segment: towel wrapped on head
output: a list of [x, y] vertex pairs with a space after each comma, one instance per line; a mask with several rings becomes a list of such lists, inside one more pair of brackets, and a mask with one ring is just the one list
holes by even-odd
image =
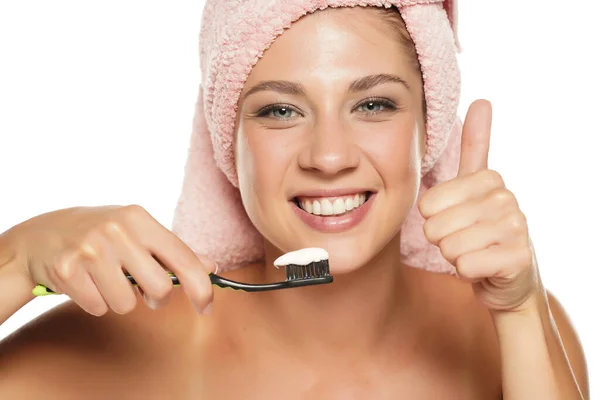
[[[241, 200], [234, 162], [234, 130], [238, 99], [250, 71], [273, 41], [302, 16], [329, 7], [398, 7], [416, 48], [422, 72], [427, 113], [426, 118], [426, 152], [422, 162], [422, 175], [419, 197], [429, 188], [456, 176], [459, 161], [461, 122], [457, 115], [460, 91], [460, 76], [456, 55], [460, 49], [457, 37], [457, 0], [207, 0], [203, 14], [200, 38], [200, 59], [202, 79], [197, 102], [182, 191], [175, 211], [172, 230], [198, 254], [206, 255], [218, 263], [222, 271], [262, 260], [264, 255], [263, 239], [248, 218]], [[411, 211], [402, 228], [399, 250], [406, 265], [444, 273], [455, 273], [454, 267], [444, 259], [438, 248], [427, 241], [423, 232], [424, 220], [415, 205]]]

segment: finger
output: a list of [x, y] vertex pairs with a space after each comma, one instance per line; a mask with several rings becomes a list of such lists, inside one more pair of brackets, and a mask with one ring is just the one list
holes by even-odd
[[117, 314], [126, 314], [134, 310], [137, 303], [136, 294], [131, 284], [125, 276], [121, 266], [121, 262], [117, 254], [114, 243], [108, 239], [100, 236], [94, 239], [95, 253], [93, 257], [83, 264], [92, 277], [100, 293], [109, 307]]
[[436, 245], [444, 238], [469, 227], [481, 222], [494, 222], [499, 220], [505, 215], [518, 208], [518, 204], [512, 193], [503, 188], [494, 190], [483, 197], [479, 197], [462, 202], [451, 206], [436, 213], [426, 220], [423, 227], [425, 235], [429, 242]]
[[200, 314], [206, 315], [211, 313], [214, 295], [212, 283], [206, 271], [216, 273], [218, 267], [214, 262], [205, 257], [200, 256], [197, 258], [201, 263], [201, 267], [182, 269], [179, 272], [175, 272], [181, 283], [182, 288], [192, 303], [196, 311]]
[[[137, 241], [119, 225], [115, 225], [110, 232], [111, 245], [116, 251], [119, 262], [135, 280], [139, 288], [142, 289], [142, 297], [146, 304], [152, 309], [156, 309], [167, 304], [173, 288], [173, 284], [164, 267]], [[126, 281], [128, 286], [131, 287], [130, 282], [125, 277], [123, 271], [120, 272], [121, 277]]]
[[496, 221], [487, 221], [481, 222], [452, 234], [441, 239], [439, 243], [439, 247], [443, 256], [455, 266], [458, 259], [461, 255], [481, 250], [492, 246], [519, 243], [526, 246], [528, 245], [528, 232], [524, 215], [519, 212], [509, 212]]
[[485, 278], [491, 278], [514, 277], [521, 270], [528, 267], [531, 263], [532, 259], [531, 251], [529, 246], [524, 246], [518, 243], [510, 243], [512, 244], [498, 245], [462, 255], [457, 259], [456, 264], [457, 272], [460, 278], [473, 281]]
[[499, 243], [504, 236], [503, 230], [498, 227], [496, 223], [485, 222], [473, 225], [452, 234], [441, 239], [438, 246], [444, 258], [448, 260], [451, 264], [456, 265], [458, 258], [465, 254], [482, 250]]
[[419, 210], [423, 217], [427, 219], [445, 210], [473, 199], [478, 199], [498, 189], [504, 188], [505, 184], [503, 179], [499, 173], [493, 170], [483, 170], [483, 171], [456, 179], [452, 179], [435, 186], [425, 192], [418, 204]]
[[109, 309], [109, 307], [99, 290], [92, 276], [86, 271], [82, 269], [82, 279], [76, 286], [67, 287], [65, 293], [76, 303], [87, 312], [96, 316], [101, 316], [107, 313]]
[[60, 292], [66, 295], [85, 311], [90, 314], [97, 316], [103, 316], [108, 310], [108, 306], [100, 293], [88, 271], [82, 265], [77, 262], [77, 254], [74, 252], [64, 256], [56, 264], [55, 268], [50, 269], [49, 273], [53, 281], [57, 282]]
[[463, 127], [461, 145], [461, 154], [460, 158], [458, 176], [463, 176], [477, 172], [488, 168], [488, 157], [490, 145], [490, 141], [492, 120], [492, 110], [491, 103], [485, 100], [476, 100], [470, 107], [467, 113]]
[[212, 302], [213, 294], [212, 284], [207, 274], [215, 270], [216, 264], [207, 260], [201, 261], [197, 255], [180, 239], [157, 221], [149, 214], [137, 208], [132, 208], [133, 212], [129, 217], [132, 222], [126, 226], [136, 229], [135, 234], [142, 246], [158, 259], [166, 268], [176, 274], [183, 290], [190, 299], [198, 312], [202, 313], [208, 305]]
[[147, 306], [147, 307], [151, 309], [156, 310], [168, 304], [170, 297], [169, 295], [161, 300], [157, 300], [146, 295], [142, 287], [138, 285], [135, 286], [135, 291], [139, 294], [140, 300], [144, 302]]

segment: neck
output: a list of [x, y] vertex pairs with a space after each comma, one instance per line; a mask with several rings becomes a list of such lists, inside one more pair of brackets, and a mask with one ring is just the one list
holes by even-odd
[[[414, 337], [418, 313], [416, 308], [424, 303], [415, 299], [420, 293], [414, 282], [410, 268], [401, 266], [397, 240], [393, 240], [390, 245], [368, 264], [353, 272], [334, 276], [333, 284], [320, 285], [247, 295], [244, 299], [243, 312], [240, 308], [240, 300], [232, 300], [230, 309], [234, 310], [245, 319], [244, 341], [257, 347], [256, 340], [268, 343], [271, 348], [277, 343], [301, 355], [345, 354], [349, 357], [389, 352], [391, 347], [397, 348], [398, 340], [409, 343], [408, 337]], [[253, 268], [253, 282], [269, 282], [281, 280], [281, 272], [273, 268]], [[274, 258], [267, 252], [266, 265], [272, 265]]]

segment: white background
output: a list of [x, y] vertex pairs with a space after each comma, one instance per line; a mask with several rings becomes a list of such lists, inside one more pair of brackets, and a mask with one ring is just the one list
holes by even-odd
[[[160, 221], [168, 227], [181, 183], [199, 74], [196, 45], [203, 2], [187, 0], [165, 1], [118, 0], [88, 1], [0, 0], [0, 232], [38, 213], [71, 206], [140, 203]], [[460, 112], [463, 117], [470, 102], [481, 97], [491, 99], [495, 111], [490, 166], [502, 174], [528, 218], [545, 285], [558, 296], [571, 317], [586, 350], [593, 388], [600, 389], [600, 355], [598, 313], [600, 199], [597, 191], [600, 136], [598, 117], [600, 105], [599, 6], [592, 0], [564, 2], [546, 0], [510, 1], [460, 0], [460, 37], [464, 50], [460, 58], [464, 85]], [[0, 327], [0, 339], [50, 307], [62, 302], [64, 298], [37, 298]]]

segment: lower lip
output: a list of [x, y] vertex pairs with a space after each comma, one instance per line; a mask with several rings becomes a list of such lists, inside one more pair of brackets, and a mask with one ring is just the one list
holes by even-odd
[[322, 232], [331, 233], [342, 232], [350, 229], [358, 225], [363, 220], [370, 209], [373, 202], [377, 194], [373, 193], [369, 197], [367, 201], [357, 208], [356, 208], [345, 214], [337, 216], [332, 215], [328, 216], [319, 216], [311, 214], [298, 207], [294, 201], [290, 202], [291, 205], [296, 213], [300, 218], [304, 222], [313, 229]]

